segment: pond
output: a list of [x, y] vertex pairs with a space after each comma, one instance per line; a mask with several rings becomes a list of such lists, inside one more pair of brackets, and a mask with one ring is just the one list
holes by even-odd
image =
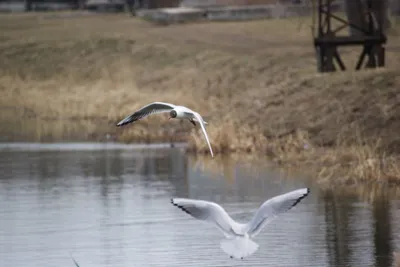
[[[214, 170], [202, 168], [202, 160], [186, 154], [183, 146], [170, 147], [162, 145], [147, 146], [123, 145], [108, 143], [88, 144], [12, 144], [2, 143], [0, 147], [0, 266], [25, 267], [33, 266], [48, 267], [74, 266], [70, 256], [74, 257], [81, 267], [164, 266], [208, 266], [274, 266], [373, 266], [382, 267], [393, 266], [392, 252], [400, 249], [400, 201], [388, 198], [380, 198], [371, 203], [364, 202], [354, 197], [348, 197], [336, 191], [325, 192], [304, 178], [282, 178], [279, 172], [264, 166], [249, 166], [228, 158], [221, 161], [213, 160]], [[263, 201], [274, 196], [300, 187], [310, 187], [311, 194], [294, 208], [267, 225], [255, 239], [260, 246], [257, 252], [244, 260], [233, 260], [220, 249], [219, 242], [223, 237], [215, 227], [196, 220], [169, 203], [171, 197], [186, 197], [214, 201], [222, 205], [233, 218], [242, 221], [248, 220]]]

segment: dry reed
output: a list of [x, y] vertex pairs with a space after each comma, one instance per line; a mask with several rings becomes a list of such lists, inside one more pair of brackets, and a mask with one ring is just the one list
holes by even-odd
[[[364, 182], [397, 183], [400, 179], [399, 159], [400, 139], [399, 71], [396, 65], [400, 58], [397, 51], [400, 43], [399, 36], [390, 36], [387, 50], [388, 66], [384, 69], [318, 74], [309, 29], [310, 18], [301, 19], [303, 27], [298, 27], [298, 19], [193, 24], [157, 26], [123, 15], [105, 15], [69, 18], [56, 18], [38, 14], [0, 15], [0, 114], [1, 135], [3, 140], [53, 141], [58, 140], [103, 140], [108, 133], [116, 140], [127, 142], [189, 141], [190, 150], [207, 153], [207, 146], [199, 129], [186, 122], [167, 122], [162, 114], [139, 122], [134, 127], [116, 128], [115, 123], [137, 108], [153, 101], [163, 101], [185, 105], [201, 113], [209, 123], [208, 131], [215, 153], [242, 152], [267, 155], [269, 159], [287, 167], [306, 169], [317, 176], [322, 183], [351, 183]], [[360, 49], [347, 49], [342, 52], [346, 62], [354, 64]], [[221, 115], [215, 116], [217, 110]]]

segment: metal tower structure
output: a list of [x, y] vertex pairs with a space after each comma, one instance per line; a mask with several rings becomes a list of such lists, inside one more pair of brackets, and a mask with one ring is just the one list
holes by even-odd
[[[343, 46], [361, 46], [362, 50], [355, 68], [357, 71], [363, 67], [368, 68], [374, 68], [384, 66], [385, 62], [385, 50], [384, 45], [387, 40], [382, 27], [382, 19], [377, 19], [377, 14], [374, 13], [373, 6], [373, 0], [365, 0], [365, 5], [360, 5], [359, 10], [363, 17], [365, 28], [351, 23], [347, 20], [335, 14], [332, 3], [336, 0], [316, 0], [317, 17], [316, 21], [317, 31], [313, 31], [314, 37], [314, 44], [316, 51], [318, 70], [320, 72], [327, 72], [336, 71], [338, 66], [342, 70], [346, 70], [346, 66], [342, 60], [338, 51], [338, 47]], [[361, 34], [340, 36], [336, 34], [345, 27], [349, 27], [358, 30]], [[356, 1], [354, 0], [343, 0], [346, 1]]]

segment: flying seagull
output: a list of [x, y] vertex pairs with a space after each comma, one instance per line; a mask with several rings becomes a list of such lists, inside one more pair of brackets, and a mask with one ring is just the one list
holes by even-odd
[[213, 152], [204, 125], [207, 125], [207, 122], [204, 121], [200, 114], [186, 107], [182, 106], [177, 106], [169, 103], [159, 102], [153, 102], [143, 107], [137, 111], [118, 122], [116, 126], [120, 127], [127, 124], [132, 123], [152, 114], [169, 112], [169, 119], [175, 118], [180, 119], [188, 119], [192, 124], [196, 126], [197, 121], [200, 125], [206, 140], [212, 157], [213, 157]]
[[302, 188], [280, 195], [274, 197], [264, 202], [255, 213], [252, 219], [246, 223], [239, 223], [233, 220], [221, 206], [213, 202], [192, 199], [180, 198], [172, 198], [171, 203], [190, 215], [195, 218], [213, 224], [224, 234], [225, 238], [221, 241], [220, 245], [223, 251], [228, 254], [231, 258], [242, 259], [253, 254], [258, 249], [259, 245], [252, 240], [262, 229], [266, 224], [279, 215], [286, 212], [298, 204], [304, 198], [310, 193], [309, 188]]

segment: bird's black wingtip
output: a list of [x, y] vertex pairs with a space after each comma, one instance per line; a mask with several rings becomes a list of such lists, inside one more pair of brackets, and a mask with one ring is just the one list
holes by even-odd
[[176, 203], [175, 204], [174, 198], [171, 198], [170, 201], [173, 206], [175, 206], [188, 214], [190, 215], [192, 214], [188, 211], [190, 210], [185, 209], [184, 206], [180, 205]]
[[311, 190], [307, 187], [308, 188], [304, 188], [306, 189], [306, 193], [299, 197], [291, 206], [291, 208], [297, 205], [298, 204], [305, 198], [309, 195], [310, 191]]
[[303, 199], [308, 196], [310, 192], [310, 188], [307, 187], [306, 189], [305, 187], [306, 191], [299, 199], [299, 201]]
[[126, 118], [122, 120], [117, 123], [116, 126], [119, 127], [132, 123], [136, 121], [136, 119], [132, 118]]
[[172, 205], [180, 208], [180, 206], [176, 203], [174, 198], [172, 198], [171, 197], [170, 202]]

